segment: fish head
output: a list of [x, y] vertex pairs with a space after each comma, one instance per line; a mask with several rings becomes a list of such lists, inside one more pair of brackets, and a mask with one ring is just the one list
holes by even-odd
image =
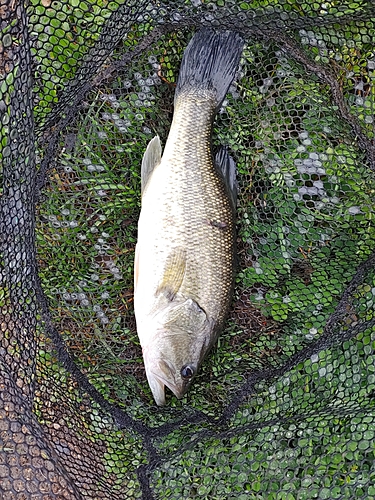
[[148, 328], [155, 329], [153, 334], [149, 335], [150, 342], [143, 346], [143, 355], [147, 378], [156, 403], [160, 405], [165, 405], [165, 387], [169, 388], [177, 398], [181, 398], [185, 395], [198, 371], [205, 355], [212, 343], [212, 325], [203, 309], [192, 298], [178, 304], [172, 304], [150, 322]]

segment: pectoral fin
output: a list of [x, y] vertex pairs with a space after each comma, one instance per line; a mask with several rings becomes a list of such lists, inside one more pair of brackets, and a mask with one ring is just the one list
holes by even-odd
[[233, 159], [228, 152], [228, 147], [222, 146], [217, 152], [215, 156], [215, 164], [217, 169], [222, 176], [225, 184], [234, 209], [236, 209], [237, 201], [237, 195], [238, 187], [236, 175], [236, 165]]
[[156, 295], [161, 293], [165, 295], [168, 299], [168, 300], [172, 301], [179, 290], [181, 286], [185, 274], [186, 264], [186, 253], [184, 249], [180, 248], [174, 248], [167, 259], [164, 273], [163, 278], [157, 290]]
[[143, 194], [149, 179], [155, 167], [160, 163], [162, 154], [162, 150], [160, 141], [159, 136], [155, 136], [149, 143], [143, 156], [141, 168], [141, 193]]

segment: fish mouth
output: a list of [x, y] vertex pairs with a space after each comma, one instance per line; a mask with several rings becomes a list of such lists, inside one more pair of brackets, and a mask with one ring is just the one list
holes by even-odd
[[168, 387], [175, 396], [180, 399], [185, 395], [190, 385], [190, 381], [182, 380], [179, 374], [174, 367], [174, 364], [168, 359], [164, 358], [152, 358], [149, 353], [149, 350], [144, 348], [143, 351], [144, 362], [147, 379], [155, 401], [158, 406], [162, 406], [166, 404], [165, 391], [165, 387]]
[[187, 386], [174, 383], [155, 373], [151, 371], [146, 374], [148, 379], [149, 384], [155, 401], [158, 406], [162, 406], [166, 404], [165, 393], [165, 386], [169, 388], [178, 399], [180, 399], [186, 394], [187, 390]]

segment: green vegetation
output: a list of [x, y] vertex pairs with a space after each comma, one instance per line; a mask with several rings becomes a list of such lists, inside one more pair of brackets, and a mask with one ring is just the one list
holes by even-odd
[[[140, 200], [140, 161], [149, 140], [158, 132], [164, 145], [173, 109], [173, 88], [186, 39], [172, 34], [164, 38], [127, 71], [117, 75], [111, 84], [90, 95], [76, 123], [68, 128], [40, 210], [37, 237], [41, 278], [57, 323], [83, 371], [107, 399], [124, 407], [129, 414], [153, 426], [171, 422], [181, 409], [188, 415], [192, 407], [216, 418], [247, 375], [255, 369], [279, 365], [321, 335], [329, 317], [355, 271], [375, 246], [374, 205], [375, 182], [349, 129], [331, 103], [330, 90], [272, 44], [252, 42], [244, 52], [240, 78], [231, 91], [215, 125], [214, 145], [228, 144], [238, 166], [240, 189], [238, 216], [240, 266], [237, 279], [234, 311], [223, 334], [188, 395], [182, 402], [170, 397], [167, 409], [154, 409], [144, 373], [132, 310], [133, 259]], [[156, 490], [166, 498], [262, 498], [281, 500], [375, 496], [373, 472], [373, 423], [371, 395], [375, 388], [373, 333], [366, 331], [339, 347], [323, 350], [274, 381], [258, 383], [255, 394], [245, 399], [231, 421], [232, 436], [204, 438], [205, 425], [185, 426], [158, 441], [159, 450], [172, 457], [151, 477]], [[31, 1], [32, 29], [38, 37], [37, 121], [42, 123], [67, 81], [73, 77], [85, 52], [98, 39], [100, 26], [118, 4], [55, 2], [53, 9]], [[375, 73], [370, 44], [358, 26], [313, 29], [300, 33], [302, 46], [316, 62], [334, 64], [351, 111], [356, 115], [371, 139]], [[144, 459], [137, 440], [99, 425], [98, 415], [93, 412], [90, 439], [106, 441], [106, 481], [117, 476], [116, 491], [126, 482], [130, 497], [138, 495], [133, 471]], [[350, 305], [344, 326], [370, 316], [374, 308], [375, 277], [367, 278]], [[55, 358], [44, 348], [40, 353], [40, 370], [78, 396], [62, 375]], [[309, 10], [308, 3], [285, 2], [285, 10], [301, 13]], [[276, 4], [270, 1], [239, 4], [243, 10]], [[126, 44], [134, 44], [143, 27], [136, 26]], [[339, 2], [326, 2], [327, 11], [333, 12]], [[341, 12], [358, 4], [341, 2]]]
[[[228, 143], [236, 156], [241, 181], [240, 234], [249, 251], [256, 257], [250, 266], [242, 267], [238, 275], [238, 285], [254, 290], [252, 297], [260, 306], [265, 315], [270, 315], [277, 321], [286, 321], [305, 335], [313, 328], [321, 333], [325, 323], [349, 279], [374, 246], [375, 240], [373, 199], [375, 184], [373, 177], [365, 165], [363, 154], [355, 148], [349, 130], [329, 104], [329, 89], [305, 74], [302, 68], [289, 60], [275, 48], [256, 45], [244, 53], [245, 60], [252, 65], [256, 54], [257, 63], [269, 69], [267, 75], [254, 75], [245, 88], [240, 82], [240, 92], [247, 97], [249, 105], [245, 107], [238, 101], [230, 100], [227, 113], [231, 120], [231, 129], [225, 130], [221, 122], [218, 126], [219, 141]], [[249, 139], [255, 148], [249, 149]]]
[[119, 6], [117, 2], [110, 2], [98, 0], [93, 0], [84, 1], [76, 0], [54, 1], [46, 0], [42, 3], [38, 0], [31, 0], [29, 5], [30, 25], [30, 34], [36, 40], [32, 52], [37, 64], [37, 79], [38, 87], [36, 91], [38, 98], [35, 113], [40, 120], [47, 115], [58, 101], [58, 95], [63, 89], [67, 82], [72, 79], [84, 56], [92, 45], [98, 40], [101, 27], [105, 21]]

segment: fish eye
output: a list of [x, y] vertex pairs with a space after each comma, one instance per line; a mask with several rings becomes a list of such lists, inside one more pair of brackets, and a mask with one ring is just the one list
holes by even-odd
[[195, 373], [195, 370], [193, 366], [189, 365], [186, 365], [182, 367], [181, 372], [180, 372], [183, 379], [189, 379], [193, 377]]

